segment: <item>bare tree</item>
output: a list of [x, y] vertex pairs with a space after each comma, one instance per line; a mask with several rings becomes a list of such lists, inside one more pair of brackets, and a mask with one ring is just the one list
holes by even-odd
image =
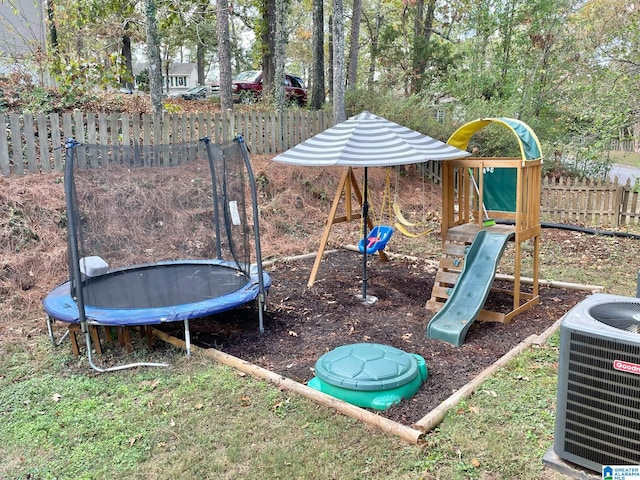
[[334, 123], [337, 124], [346, 120], [345, 99], [345, 70], [344, 47], [344, 9], [343, 0], [333, 0], [333, 75], [333, 109]]
[[217, 28], [218, 44], [219, 66], [220, 74], [219, 83], [220, 89], [221, 107], [223, 111], [233, 110], [232, 87], [232, 80], [231, 53], [229, 31], [229, 8], [227, 0], [218, 0], [217, 5]]
[[353, 13], [351, 27], [351, 32], [348, 69], [347, 74], [347, 88], [350, 90], [355, 90], [356, 86], [359, 45], [359, 35], [362, 12], [362, 0], [353, 0]]
[[161, 65], [160, 46], [157, 21], [157, 6], [155, 0], [145, 0], [147, 48], [147, 54], [149, 65], [149, 80], [152, 108], [155, 113], [161, 113], [163, 108], [162, 91], [162, 76]]
[[313, 23], [312, 52], [313, 58], [311, 84], [312, 89], [311, 96], [311, 109], [318, 110], [323, 107], [325, 100], [324, 56], [324, 34], [323, 30], [324, 24], [324, 17], [323, 0], [313, 0]]

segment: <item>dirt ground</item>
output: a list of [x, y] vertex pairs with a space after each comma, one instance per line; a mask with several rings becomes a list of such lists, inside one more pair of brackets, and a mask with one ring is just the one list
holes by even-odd
[[[555, 322], [570, 308], [586, 296], [587, 292], [544, 287], [540, 289], [541, 301], [535, 308], [519, 315], [509, 324], [474, 322], [462, 347], [455, 347], [442, 341], [425, 338], [426, 327], [433, 314], [424, 307], [433, 286], [435, 267], [420, 260], [396, 259], [382, 263], [377, 256], [370, 258], [368, 272], [369, 284], [367, 294], [379, 298], [375, 304], [365, 305], [362, 301], [362, 255], [343, 249], [324, 258], [314, 287], [306, 288], [313, 259], [280, 262], [268, 269], [273, 282], [268, 298], [268, 311], [265, 316], [265, 333], [260, 335], [257, 326], [257, 313], [249, 309], [242, 309], [191, 324], [192, 343], [202, 347], [213, 347], [304, 384], [313, 377], [315, 362], [325, 353], [341, 345], [365, 342], [390, 345], [406, 352], [421, 355], [426, 361], [429, 377], [415, 396], [381, 413], [385, 417], [410, 426], [422, 418], [440, 403], [528, 336], [541, 333]], [[511, 296], [497, 293], [491, 295], [486, 306], [496, 311], [508, 311], [512, 304]], [[183, 336], [178, 328], [172, 330], [176, 336]]]

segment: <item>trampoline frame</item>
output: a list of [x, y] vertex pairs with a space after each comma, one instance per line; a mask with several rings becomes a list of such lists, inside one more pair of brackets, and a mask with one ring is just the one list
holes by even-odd
[[[85, 305], [85, 319], [88, 325], [118, 327], [152, 325], [183, 321], [185, 326], [185, 341], [188, 355], [190, 353], [189, 320], [200, 318], [233, 309], [255, 300], [260, 294], [257, 265], [250, 265], [251, 274], [244, 285], [234, 292], [196, 302], [149, 308], [130, 308], [118, 307], [110, 308]], [[55, 339], [52, 326], [53, 320], [77, 324], [81, 322], [79, 309], [71, 294], [70, 281], [66, 281], [52, 290], [42, 302], [47, 316], [47, 322], [50, 339], [56, 347], [68, 336], [68, 332], [59, 340]], [[235, 261], [215, 260], [189, 260], [167, 261], [115, 269], [94, 278], [143, 270], [156, 267], [179, 265], [194, 265], [215, 266], [236, 270]], [[263, 273], [263, 284], [267, 290], [271, 282], [269, 276]]]

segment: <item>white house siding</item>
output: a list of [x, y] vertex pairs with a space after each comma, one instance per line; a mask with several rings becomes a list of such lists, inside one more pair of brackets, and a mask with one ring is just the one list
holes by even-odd
[[17, 66], [30, 72], [34, 70], [29, 64], [29, 60], [35, 53], [46, 50], [46, 28], [43, 19], [45, 18], [42, 0], [2, 0], [0, 4], [0, 73], [6, 73]]

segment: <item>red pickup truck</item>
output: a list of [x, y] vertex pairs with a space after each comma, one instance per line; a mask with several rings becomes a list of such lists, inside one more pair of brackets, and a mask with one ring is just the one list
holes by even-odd
[[[262, 74], [262, 70], [252, 70], [239, 73], [232, 81], [232, 95], [234, 102], [245, 103], [255, 103], [260, 97], [263, 89]], [[307, 90], [301, 78], [291, 74], [285, 74], [285, 93], [287, 101], [302, 107], [306, 106], [308, 97]], [[220, 95], [219, 84], [213, 84], [211, 88], [213, 95]]]

